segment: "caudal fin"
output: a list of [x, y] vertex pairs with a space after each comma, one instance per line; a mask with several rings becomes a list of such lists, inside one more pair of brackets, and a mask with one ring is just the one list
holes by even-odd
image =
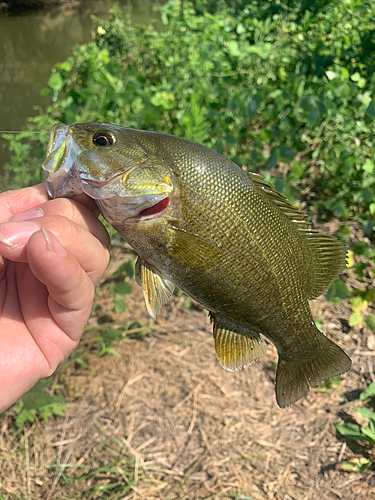
[[307, 394], [310, 387], [315, 385], [320, 381], [339, 375], [349, 370], [351, 366], [351, 359], [334, 343], [324, 336], [324, 340], [321, 349], [308, 358], [304, 358], [293, 361], [285, 360], [280, 354], [276, 378], [276, 397], [278, 405], [283, 408], [292, 404]]

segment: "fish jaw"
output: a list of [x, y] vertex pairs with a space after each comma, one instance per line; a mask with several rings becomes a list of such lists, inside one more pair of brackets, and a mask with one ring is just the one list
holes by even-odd
[[[128, 219], [146, 220], [160, 216], [168, 209], [174, 188], [168, 172], [163, 169], [159, 173], [157, 168], [151, 169], [152, 172], [156, 172], [156, 179], [150, 175], [150, 170], [146, 168], [143, 183], [142, 178], [143, 161], [139, 161], [131, 165], [101, 175], [100, 169], [101, 165], [97, 162], [90, 171], [90, 167], [85, 165], [85, 153], [74, 139], [72, 132], [73, 127], [62, 125], [53, 125], [47, 149], [47, 156], [42, 165], [44, 172], [47, 193], [49, 198], [70, 197], [83, 193], [94, 199], [103, 215], [111, 225], [123, 224]], [[147, 183], [147, 173], [149, 178]]]
[[83, 192], [77, 173], [74, 168], [72, 168], [80, 152], [79, 148], [75, 147], [72, 138], [69, 134], [69, 126], [58, 125], [54, 125], [51, 131], [50, 137], [47, 149], [47, 156], [42, 165], [44, 172], [47, 193], [49, 198], [70, 197]]

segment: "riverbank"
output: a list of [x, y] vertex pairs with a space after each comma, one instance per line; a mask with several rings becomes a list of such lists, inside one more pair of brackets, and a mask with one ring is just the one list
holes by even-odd
[[78, 4], [83, 0], [7, 0], [9, 1], [0, 2], [0, 15], [4, 15], [36, 10], [45, 9], [55, 6], [60, 5], [67, 4], [74, 5]]

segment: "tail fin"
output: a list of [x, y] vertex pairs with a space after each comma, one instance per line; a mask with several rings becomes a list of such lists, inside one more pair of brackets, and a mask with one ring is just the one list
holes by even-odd
[[349, 370], [351, 366], [351, 359], [334, 343], [324, 336], [322, 348], [309, 357], [300, 359], [294, 361], [284, 360], [282, 355], [280, 355], [276, 377], [276, 397], [278, 405], [283, 408], [292, 404], [307, 394], [310, 387], [321, 381], [341, 374]]

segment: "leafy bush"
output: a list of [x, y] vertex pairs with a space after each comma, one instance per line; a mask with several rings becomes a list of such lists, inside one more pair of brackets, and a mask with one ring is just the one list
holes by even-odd
[[6, 181], [11, 186], [33, 182], [40, 176], [39, 164], [47, 141], [46, 130], [54, 122], [70, 123], [93, 120], [116, 123], [126, 126], [175, 134], [204, 144], [253, 170], [271, 169], [281, 162], [289, 165], [283, 178], [278, 179], [277, 188], [290, 195], [290, 186], [309, 191], [308, 198], [323, 213], [330, 212], [343, 219], [354, 215], [364, 223], [366, 235], [371, 233], [375, 218], [374, 169], [375, 138], [374, 131], [375, 108], [374, 91], [374, 3], [365, 1], [325, 2], [308, 3], [304, 2], [244, 2], [227, 1], [228, 7], [207, 5], [215, 14], [204, 12], [206, 3], [200, 2], [202, 15], [197, 15], [192, 5], [186, 2], [181, 16], [180, 2], [171, 2], [161, 9], [163, 29], [134, 25], [117, 10], [113, 10], [111, 21], [99, 22], [95, 42], [75, 48], [73, 56], [66, 61], [56, 65], [44, 93], [51, 94], [53, 102], [45, 114], [29, 121], [30, 135], [6, 136], [13, 152]]

